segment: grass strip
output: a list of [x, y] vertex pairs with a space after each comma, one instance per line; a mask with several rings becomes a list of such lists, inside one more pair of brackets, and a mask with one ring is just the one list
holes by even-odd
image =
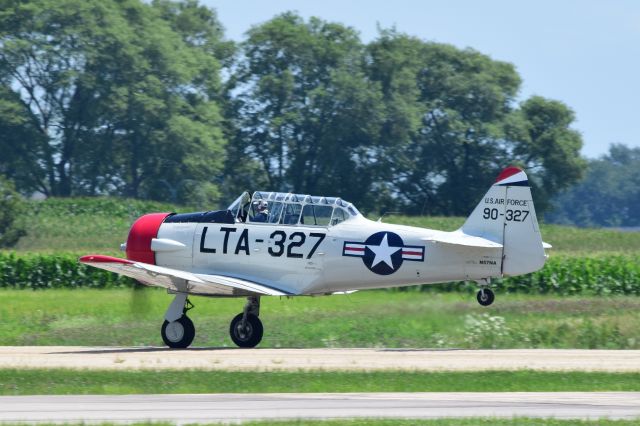
[[[261, 317], [266, 332], [260, 348], [445, 348], [478, 349], [552, 348], [561, 349], [640, 349], [640, 296], [590, 297], [568, 297], [498, 294], [496, 302], [490, 307], [480, 307], [473, 294], [364, 291], [345, 296], [280, 298], [267, 296], [261, 300]], [[166, 308], [172, 299], [161, 289], [146, 289], [135, 291], [124, 289], [57, 289], [49, 291], [0, 290], [0, 300], [11, 302], [0, 304], [0, 344], [11, 346], [164, 346], [159, 332]], [[236, 347], [229, 337], [229, 321], [244, 307], [244, 299], [193, 297], [195, 308], [188, 313], [196, 326], [196, 336], [192, 347]]]
[[466, 426], [628, 426], [638, 426], [638, 420], [607, 420], [603, 419], [593, 420], [582, 420], [523, 418], [504, 419], [488, 418], [469, 418], [467, 419], [362, 419], [328, 421], [316, 420], [276, 421], [243, 423], [244, 426], [344, 426]]
[[287, 392], [300, 393], [323, 392], [517, 392], [596, 391], [640, 391], [640, 373], [564, 372], [513, 371], [477, 372], [412, 372], [398, 371], [376, 372], [334, 372], [312, 371], [288, 372], [239, 372], [194, 370], [132, 371], [103, 371], [48, 369], [24, 370], [6, 369], [0, 371], [0, 395], [121, 394], [180, 393], [264, 393]]

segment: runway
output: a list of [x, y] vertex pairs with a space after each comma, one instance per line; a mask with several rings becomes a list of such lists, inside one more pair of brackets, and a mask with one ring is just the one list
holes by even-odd
[[46, 368], [120, 370], [202, 369], [207, 370], [250, 371], [322, 370], [331, 371], [369, 371], [392, 370], [430, 371], [467, 371], [512, 370], [632, 372], [640, 372], [640, 350], [484, 350], [364, 349], [262, 349], [194, 348], [183, 350], [172, 350], [167, 348], [137, 347], [22, 347], [0, 347], [0, 369], [15, 368], [23, 369]]
[[640, 393], [354, 393], [350, 394], [226, 394], [95, 396], [38, 396], [0, 397], [0, 422], [105, 422], [168, 421], [180, 424], [217, 421], [232, 422], [261, 419], [335, 418], [411, 418], [474, 417], [511, 417], [515, 416], [590, 419], [605, 417], [613, 419], [631, 419], [640, 418]]

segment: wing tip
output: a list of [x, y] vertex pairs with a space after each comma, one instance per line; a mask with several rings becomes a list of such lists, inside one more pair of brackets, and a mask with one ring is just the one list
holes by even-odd
[[136, 262], [125, 259], [115, 257], [111, 256], [101, 255], [86, 255], [81, 257], [77, 260], [81, 263], [89, 264], [94, 263], [113, 263], [128, 264], [132, 264]]

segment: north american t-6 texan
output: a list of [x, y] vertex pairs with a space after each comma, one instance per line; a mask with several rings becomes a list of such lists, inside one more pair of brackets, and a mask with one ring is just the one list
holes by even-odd
[[460, 229], [450, 232], [390, 224], [367, 219], [350, 203], [339, 198], [275, 192], [245, 192], [225, 210], [181, 214], [167, 213], [145, 214], [133, 223], [126, 242], [121, 247], [126, 253], [126, 259], [101, 255], [88, 255], [80, 258], [80, 262], [130, 277], [145, 285], [163, 287], [174, 296], [165, 314], [161, 332], [162, 340], [171, 348], [187, 348], [193, 340], [196, 329], [186, 313], [192, 306], [188, 299], [190, 295], [217, 297], [246, 297], [247, 301], [242, 311], [230, 323], [230, 337], [239, 347], [254, 347], [262, 340], [263, 327], [259, 317], [261, 296], [306, 296], [342, 294], [360, 290], [457, 281], [476, 281], [479, 286], [477, 301], [486, 307], [495, 300], [490, 288], [491, 278], [527, 274], [542, 268], [546, 259], [545, 248], [551, 248], [541, 238], [527, 176], [520, 168], [509, 167], [502, 172]]

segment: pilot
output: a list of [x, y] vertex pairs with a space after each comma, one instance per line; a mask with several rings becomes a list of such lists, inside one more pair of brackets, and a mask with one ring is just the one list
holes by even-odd
[[256, 202], [256, 208], [257, 212], [251, 221], [256, 222], [267, 222], [269, 213], [267, 209], [268, 205], [266, 201], [261, 200]]

